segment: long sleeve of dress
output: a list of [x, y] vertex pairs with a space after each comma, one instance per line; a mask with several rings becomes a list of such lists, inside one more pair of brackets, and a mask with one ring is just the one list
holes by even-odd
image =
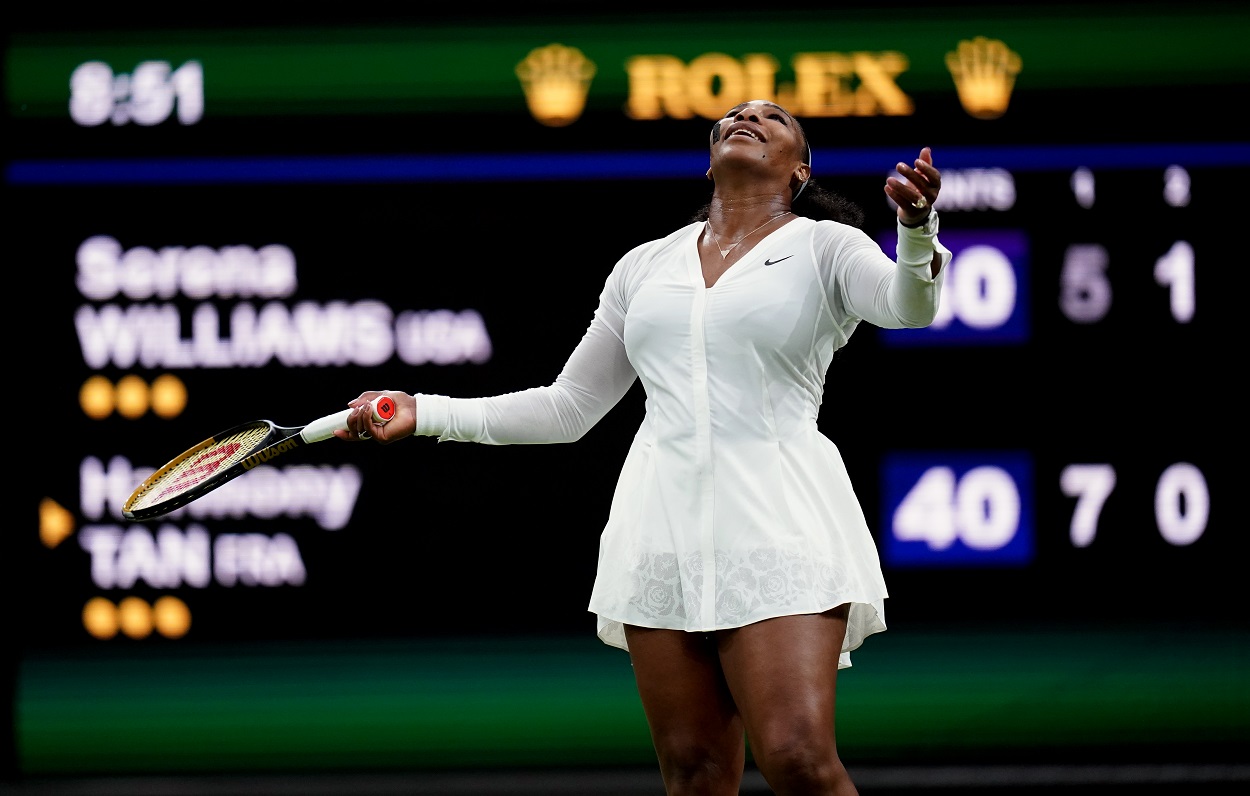
[[620, 401], [635, 381], [636, 375], [629, 362], [623, 342], [623, 320], [601, 307], [555, 381], [549, 385], [486, 398], [453, 398], [439, 395], [417, 394], [417, 435], [438, 436], [440, 441], [465, 441], [499, 445], [572, 442], [580, 438]]
[[[840, 262], [843, 266], [831, 272], [831, 300], [851, 316], [860, 318], [882, 328], [919, 328], [929, 325], [936, 316], [943, 278], [952, 253], [937, 240], [938, 224], [937, 212], [933, 211], [927, 223], [919, 228], [909, 228], [897, 223], [898, 238], [895, 261], [891, 263], [884, 257], [877, 243], [865, 234], [844, 235], [830, 239], [839, 249], [836, 254], [822, 258], [825, 263]], [[935, 277], [931, 266], [936, 256], [939, 261], [939, 269]]]

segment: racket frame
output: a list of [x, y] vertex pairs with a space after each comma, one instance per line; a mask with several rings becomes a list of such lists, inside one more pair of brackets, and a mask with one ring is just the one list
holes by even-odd
[[[157, 470], [137, 487], [122, 508], [123, 517], [132, 521], [144, 521], [166, 515], [216, 489], [260, 464], [265, 463], [308, 443], [299, 433], [306, 427], [281, 427], [267, 420], [256, 420], [240, 424], [218, 433], [185, 451]], [[207, 478], [163, 501], [137, 509], [132, 507], [188, 460], [199, 455], [233, 436], [263, 426], [269, 426], [266, 435], [238, 461], [220, 469]]]

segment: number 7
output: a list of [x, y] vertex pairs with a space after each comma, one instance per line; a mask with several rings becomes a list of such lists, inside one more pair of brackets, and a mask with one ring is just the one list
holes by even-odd
[[1099, 515], [1106, 500], [1115, 487], [1116, 477], [1114, 468], [1108, 464], [1075, 464], [1065, 467], [1060, 476], [1060, 487], [1065, 495], [1077, 498], [1070, 528], [1070, 540], [1075, 547], [1085, 547], [1092, 543], [1096, 534]]

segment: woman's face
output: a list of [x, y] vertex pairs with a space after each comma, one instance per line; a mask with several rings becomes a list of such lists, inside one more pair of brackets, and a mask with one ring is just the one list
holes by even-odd
[[711, 155], [714, 169], [718, 159], [728, 162], [745, 161], [766, 161], [776, 165], [779, 173], [788, 173], [798, 165], [806, 162], [807, 143], [797, 121], [785, 110], [774, 103], [762, 100], [754, 100], [737, 105], [713, 126], [710, 139]]

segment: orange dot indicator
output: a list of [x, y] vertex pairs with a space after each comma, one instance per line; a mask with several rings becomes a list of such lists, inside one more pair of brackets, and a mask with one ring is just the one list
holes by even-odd
[[188, 632], [191, 622], [191, 615], [188, 607], [183, 601], [175, 597], [167, 595], [157, 599], [153, 606], [153, 617], [157, 631], [162, 635], [168, 638], [180, 638]]
[[135, 639], [145, 638], [152, 632], [153, 626], [152, 610], [147, 602], [137, 597], [127, 597], [118, 604], [118, 615], [121, 631], [126, 635]]
[[97, 639], [106, 640], [114, 637], [119, 629], [117, 612], [116, 608], [112, 602], [102, 597], [95, 597], [88, 601], [84, 607], [82, 614], [82, 619], [84, 627], [89, 634]]
[[88, 378], [81, 387], [79, 393], [80, 405], [87, 416], [98, 421], [113, 413], [115, 406], [115, 398], [113, 385], [105, 376], [95, 375]]
[[145, 381], [136, 375], [131, 374], [125, 376], [117, 383], [116, 392], [116, 408], [119, 414], [129, 419], [134, 419], [140, 417], [149, 409], [149, 388]]
[[155, 379], [151, 386], [151, 403], [153, 412], [163, 418], [169, 419], [177, 416], [184, 411], [187, 403], [187, 389], [183, 382], [177, 377], [171, 374], [163, 374]]

